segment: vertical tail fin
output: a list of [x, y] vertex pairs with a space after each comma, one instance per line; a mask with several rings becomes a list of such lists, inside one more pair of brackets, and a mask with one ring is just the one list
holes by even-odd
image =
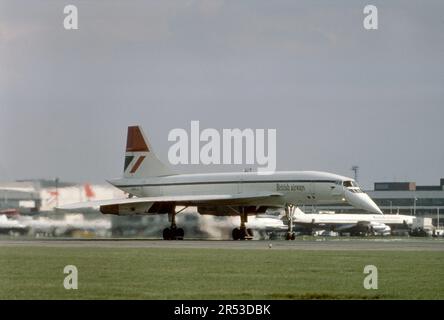
[[152, 149], [142, 130], [139, 126], [128, 126], [126, 149], [124, 167], [124, 178], [138, 178], [162, 176], [175, 174], [166, 165], [159, 160], [152, 150]]
[[88, 200], [89, 202], [91, 198], [95, 198], [95, 192], [94, 192], [92, 187], [89, 183], [85, 183], [87, 184], [84, 184], [84, 189], [85, 195]]
[[294, 215], [305, 215], [305, 211], [304, 213], [299, 207], [296, 207], [295, 210]]

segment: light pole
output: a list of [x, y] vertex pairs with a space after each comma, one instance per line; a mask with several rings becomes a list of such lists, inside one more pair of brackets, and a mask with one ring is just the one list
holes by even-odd
[[440, 210], [438, 206], [437, 211], [437, 228], [439, 228], [439, 216]]
[[392, 214], [392, 201], [388, 201], [390, 202], [390, 214]]
[[354, 173], [354, 179], [357, 183], [358, 179], [358, 174], [359, 166], [355, 165], [353, 165], [351, 169]]

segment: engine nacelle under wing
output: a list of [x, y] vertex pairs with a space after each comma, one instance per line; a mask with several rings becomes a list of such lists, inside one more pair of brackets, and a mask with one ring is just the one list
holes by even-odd
[[153, 203], [137, 203], [133, 204], [118, 204], [104, 205], [100, 206], [100, 211], [104, 214], [123, 215], [146, 214], [147, 214]]
[[172, 212], [174, 209], [174, 204], [169, 202], [143, 202], [139, 203], [113, 204], [108, 205], [104, 205], [100, 206], [100, 210], [103, 214], [124, 215], [134, 215], [136, 214], [143, 215], [164, 214]]

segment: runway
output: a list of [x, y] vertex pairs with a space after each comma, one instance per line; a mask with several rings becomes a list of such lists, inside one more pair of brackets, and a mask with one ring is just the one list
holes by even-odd
[[66, 239], [62, 240], [58, 239], [38, 240], [10, 240], [8, 239], [0, 240], [0, 249], [3, 247], [55, 247], [78, 248], [159, 248], [200, 249], [267, 250], [317, 250], [334, 251], [338, 250], [367, 251], [440, 251], [444, 252], [444, 239], [425, 239], [421, 238], [409, 239], [332, 239], [325, 238], [321, 239], [314, 239], [297, 239], [294, 241], [280, 241], [276, 240], [272, 241], [212, 241], [194, 240], [172, 241], [137, 239]]

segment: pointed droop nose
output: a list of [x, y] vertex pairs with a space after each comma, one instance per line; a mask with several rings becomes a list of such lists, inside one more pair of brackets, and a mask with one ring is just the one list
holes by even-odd
[[377, 214], [383, 214], [379, 207], [376, 204], [366, 193], [354, 193], [346, 189], [345, 193], [345, 197], [348, 203], [357, 208], [361, 209]]

